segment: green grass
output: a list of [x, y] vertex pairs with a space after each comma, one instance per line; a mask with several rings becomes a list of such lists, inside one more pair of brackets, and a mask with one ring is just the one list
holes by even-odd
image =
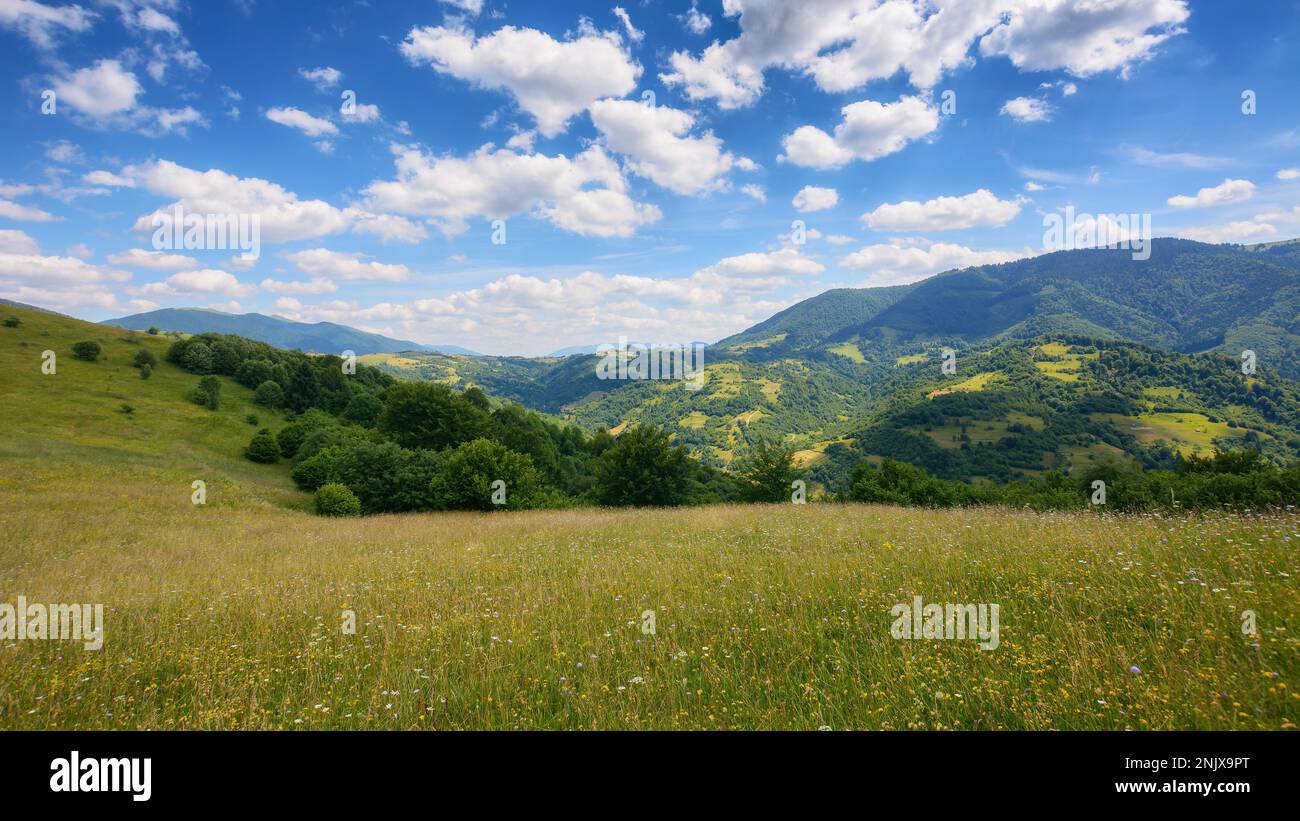
[[[722, 506], [687, 510], [426, 514], [339, 520], [311, 516], [282, 466], [256, 466], [239, 456], [250, 435], [248, 392], [223, 379], [223, 409], [207, 412], [182, 398], [197, 378], [163, 364], [147, 383], [128, 366], [137, 344], [120, 331], [26, 313], [22, 329], [0, 329], [0, 364], [7, 376], [0, 403], [13, 433], [0, 447], [0, 601], [103, 602], [107, 632], [101, 651], [59, 641], [0, 641], [0, 729], [431, 728], [756, 728], [1277, 729], [1295, 726], [1300, 667], [1297, 643], [1300, 521], [1296, 516], [1168, 518], [1034, 513], [1004, 509], [940, 511], [857, 505]], [[988, 653], [967, 641], [892, 640], [890, 608], [917, 595], [929, 602], [998, 603], [1001, 647]], [[81, 364], [62, 354], [73, 342], [98, 334], [107, 360]], [[39, 375], [39, 352], [46, 346], [61, 352], [58, 376]], [[189, 503], [193, 478], [210, 482], [207, 506]], [[1257, 612], [1259, 636], [1241, 635], [1240, 612]], [[340, 631], [344, 611], [356, 613], [356, 635]], [[655, 611], [655, 634], [641, 632], [646, 610]], [[137, 406], [132, 420], [115, 410], [124, 400]], [[164, 340], [138, 340], [162, 353]]]
[[1213, 439], [1229, 436], [1235, 432], [1225, 422], [1212, 422], [1204, 414], [1179, 412], [1175, 413], [1144, 413], [1137, 417], [1128, 417], [1115, 414], [1094, 414], [1094, 417], [1108, 420], [1121, 430], [1132, 434], [1145, 444], [1163, 440], [1175, 445], [1183, 453], [1202, 452], [1209, 453], [1215, 450]]
[[849, 359], [854, 362], [861, 364], [867, 362], [860, 349], [855, 343], [849, 342], [845, 342], [826, 348], [829, 352]]

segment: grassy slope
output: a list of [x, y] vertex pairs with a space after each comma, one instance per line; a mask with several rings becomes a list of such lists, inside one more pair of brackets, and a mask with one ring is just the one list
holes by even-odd
[[[147, 383], [128, 365], [136, 346], [115, 330], [24, 313], [22, 329], [0, 329], [1, 407], [13, 433], [0, 447], [0, 599], [104, 603], [108, 637], [98, 653], [67, 642], [0, 642], [0, 728], [475, 728], [554, 727], [777, 728], [1281, 728], [1297, 720], [1300, 522], [1294, 517], [1188, 520], [1033, 514], [1000, 510], [938, 512], [862, 506], [721, 507], [672, 511], [584, 511], [394, 516], [336, 522], [304, 513], [282, 467], [254, 466], [238, 456], [249, 435], [247, 392], [226, 381], [223, 410], [211, 413], [182, 399], [196, 378], [163, 364]], [[915, 594], [931, 602], [993, 602], [1001, 604], [1001, 648], [985, 653], [969, 642], [892, 641], [889, 608]], [[107, 360], [82, 364], [63, 354], [75, 340], [98, 334]], [[39, 376], [39, 353], [47, 346], [61, 353], [58, 377]], [[1259, 639], [1241, 636], [1238, 613], [1248, 607], [1258, 613]], [[208, 477], [210, 504], [191, 506], [189, 481]], [[356, 611], [358, 634], [341, 635], [340, 612]], [[641, 612], [657, 611], [656, 635], [640, 632]], [[134, 421], [115, 411], [123, 401], [136, 405]]]
[[[112, 477], [140, 479], [173, 496], [175, 503], [190, 506], [191, 482], [200, 478], [208, 484], [209, 505], [304, 504], [306, 497], [294, 490], [285, 467], [269, 468], [243, 460], [242, 449], [260, 426], [276, 430], [284, 423], [280, 414], [252, 404], [252, 392], [223, 376], [220, 409], [214, 412], [185, 400], [200, 378], [163, 361], [170, 339], [81, 321], [58, 315], [0, 307], [0, 317], [17, 316], [23, 321], [19, 329], [0, 327], [0, 367], [7, 388], [0, 395], [0, 411], [11, 435], [0, 439], [0, 457], [19, 474], [50, 472], [52, 465], [76, 464], [87, 470], [95, 466], [109, 467]], [[71, 357], [72, 344], [85, 339], [99, 342], [103, 350], [98, 362], [83, 362]], [[150, 380], [143, 380], [131, 363], [140, 347], [152, 351], [159, 361]], [[57, 356], [57, 373], [48, 376], [41, 373], [42, 351], [53, 350]], [[99, 492], [114, 493], [120, 482], [110, 480]], [[250, 413], [259, 416], [258, 428], [244, 421]], [[129, 416], [120, 410], [124, 404], [135, 408]]]

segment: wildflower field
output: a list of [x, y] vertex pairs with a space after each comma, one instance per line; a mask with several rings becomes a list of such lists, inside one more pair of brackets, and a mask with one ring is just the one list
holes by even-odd
[[[730, 507], [668, 511], [410, 515], [334, 521], [290, 510], [159, 505], [139, 484], [117, 484], [102, 501], [75, 508], [26, 504], [40, 491], [52, 502], [78, 491], [39, 471], [7, 486], [0, 500], [0, 523], [9, 541], [0, 569], [5, 595], [24, 592], [29, 600], [105, 602], [105, 643], [93, 653], [72, 642], [10, 642], [0, 648], [0, 726], [7, 728], [768, 728], [1292, 729], [1299, 713], [1295, 583], [1300, 524], [1293, 517], [1168, 519], [1031, 514], [1000, 510], [937, 512], [864, 506]], [[929, 601], [992, 602], [1001, 605], [1001, 645], [990, 653], [971, 641], [892, 640], [890, 607], [917, 594]], [[1258, 635], [1242, 635], [1240, 612], [1257, 612]], [[356, 634], [344, 634], [341, 613], [356, 613]], [[655, 611], [654, 635], [643, 631], [646, 610]]]
[[[1300, 710], [1299, 516], [1289, 515], [1177, 517], [1034, 513], [1003, 509], [929, 510], [838, 504], [726, 506], [683, 509], [416, 514], [335, 520], [312, 516], [284, 466], [253, 465], [239, 454], [248, 436], [249, 391], [227, 381], [220, 411], [208, 411], [181, 398], [194, 379], [163, 362], [152, 379], [141, 380], [128, 365], [135, 348], [166, 343], [103, 328], [104, 359], [93, 364], [61, 359], [57, 376], [40, 375], [41, 347], [66, 348], [57, 321], [33, 315], [23, 344], [0, 344], [1, 404], [10, 433], [0, 443], [0, 601], [102, 602], [106, 627], [102, 650], [71, 641], [0, 640], [0, 728], [595, 729], [1294, 729]], [[1000, 643], [991, 652], [968, 640], [892, 639], [890, 609], [919, 595], [927, 602], [991, 602], [1000, 606]], [[206, 481], [206, 505], [192, 504], [192, 481]], [[1243, 632], [1245, 611], [1253, 611], [1254, 635]]]

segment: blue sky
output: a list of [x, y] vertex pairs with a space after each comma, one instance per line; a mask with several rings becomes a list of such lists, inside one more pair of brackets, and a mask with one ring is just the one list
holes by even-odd
[[[532, 354], [623, 337], [652, 341], [715, 340], [831, 287], [897, 284], [949, 269], [1044, 252], [1044, 217], [1071, 206], [1084, 215], [1147, 214], [1155, 233], [1219, 242], [1257, 242], [1300, 236], [1300, 4], [1141, 0], [822, 0], [796, 3], [753, 0], [598, 3], [388, 2], [277, 3], [248, 0], [85, 0], [80, 4], [0, 0], [0, 80], [7, 89], [0, 140], [0, 295], [96, 320], [161, 307], [199, 306], [338, 322], [421, 342], [459, 344], [489, 353]], [[237, 259], [230, 250], [156, 248], [149, 218], [179, 203], [188, 213], [257, 215], [262, 236], [257, 260]], [[492, 242], [497, 219], [504, 220], [504, 243]]]

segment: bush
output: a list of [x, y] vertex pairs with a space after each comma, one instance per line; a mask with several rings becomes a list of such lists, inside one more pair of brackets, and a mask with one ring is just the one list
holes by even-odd
[[254, 401], [257, 404], [273, 408], [279, 407], [283, 404], [284, 398], [283, 391], [280, 385], [274, 381], [268, 380], [259, 384], [255, 390]]
[[150, 335], [157, 335], [161, 333], [161, 329], [154, 325], [150, 325], [146, 332]]
[[245, 454], [246, 458], [257, 463], [270, 464], [278, 462], [281, 456], [280, 448], [274, 436], [268, 431], [264, 429], [253, 437], [246, 449]]
[[873, 468], [869, 463], [863, 462], [854, 471], [848, 497], [854, 501], [863, 502], [933, 507], [950, 507], [971, 502], [968, 487], [959, 483], [945, 481], [932, 477], [913, 465], [884, 458], [878, 468]]
[[336, 480], [345, 484], [356, 494], [365, 513], [394, 512], [431, 509], [430, 482], [442, 464], [437, 455], [427, 451], [411, 451], [390, 442], [376, 442], [363, 439], [351, 438], [330, 448], [334, 455], [333, 470]]
[[[260, 418], [255, 414], [250, 413], [246, 415], [245, 420], [248, 424], [252, 426], [256, 426], [260, 424]], [[278, 448], [278, 442], [277, 445]]]
[[361, 515], [361, 504], [358, 498], [345, 485], [338, 483], [330, 483], [322, 486], [316, 490], [313, 500], [315, 511], [318, 515], [352, 517]]
[[148, 380], [151, 376], [153, 371], [152, 367], [146, 365], [142, 365], [139, 369], [141, 379]]
[[143, 367], [147, 367], [152, 368], [157, 366], [157, 358], [149, 349], [141, 348], [135, 355], [133, 365], [138, 368]]
[[[479, 510], [520, 509], [534, 507], [540, 484], [540, 476], [529, 456], [508, 449], [499, 443], [488, 439], [477, 439], [460, 445], [448, 459], [444, 468], [430, 481], [430, 492], [434, 506], [440, 509]], [[494, 484], [499, 481], [504, 482], [504, 504], [494, 504]]]
[[322, 450], [298, 463], [292, 470], [292, 477], [296, 485], [304, 491], [314, 491], [324, 485], [337, 480], [338, 476], [338, 448], [330, 447]]
[[13, 328], [18, 328], [21, 324], [21, 319], [15, 316], [10, 316], [3, 321], [4, 327]]
[[189, 398], [197, 404], [202, 405], [211, 410], [219, 409], [220, 402], [220, 380], [214, 376], [206, 376], [199, 380], [198, 386], [190, 393]]
[[76, 342], [72, 347], [73, 355], [76, 359], [93, 362], [99, 358], [102, 349], [98, 342], [90, 340]]
[[300, 447], [308, 435], [323, 428], [338, 427], [338, 422], [328, 414], [318, 410], [310, 410], [291, 422], [280, 430], [277, 436], [283, 455], [287, 458], [293, 458], [297, 456]]
[[179, 364], [187, 371], [197, 374], [208, 374], [213, 372], [215, 360], [212, 348], [201, 342], [193, 342], [184, 347], [181, 355]]

